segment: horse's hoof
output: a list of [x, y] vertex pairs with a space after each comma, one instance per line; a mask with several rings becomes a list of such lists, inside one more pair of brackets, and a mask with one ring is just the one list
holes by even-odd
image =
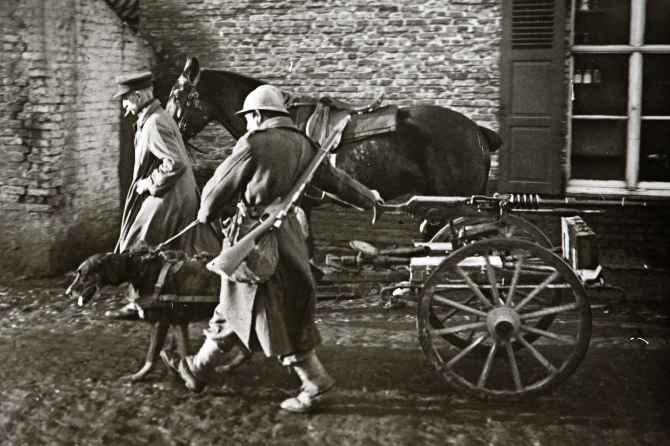
[[407, 303], [405, 301], [398, 299], [390, 299], [382, 303], [382, 308], [386, 310], [400, 309], [406, 307]]

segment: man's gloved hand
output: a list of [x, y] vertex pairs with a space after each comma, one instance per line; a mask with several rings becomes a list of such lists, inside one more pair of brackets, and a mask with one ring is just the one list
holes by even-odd
[[378, 205], [384, 204], [384, 199], [383, 199], [378, 191], [374, 189], [370, 190], [375, 198], [375, 204]]
[[141, 195], [149, 191], [150, 180], [148, 178], [144, 178], [137, 181], [135, 186], [135, 190], [137, 194]]
[[380, 194], [377, 190], [373, 189], [371, 191], [374, 197], [375, 202], [375, 206], [372, 209], [373, 214], [371, 224], [375, 224], [381, 215], [383, 208], [378, 208], [378, 206], [384, 205], [384, 201]]
[[209, 209], [201, 207], [200, 207], [198, 212], [197, 219], [200, 223], [207, 223], [211, 217], [211, 215], [209, 211]]

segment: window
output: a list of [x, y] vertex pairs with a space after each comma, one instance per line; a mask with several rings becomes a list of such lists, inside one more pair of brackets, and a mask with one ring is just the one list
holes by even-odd
[[568, 185], [567, 193], [604, 193], [632, 195], [653, 195], [670, 196], [670, 31], [670, 0], [572, 0], [570, 73], [571, 79], [569, 117]]

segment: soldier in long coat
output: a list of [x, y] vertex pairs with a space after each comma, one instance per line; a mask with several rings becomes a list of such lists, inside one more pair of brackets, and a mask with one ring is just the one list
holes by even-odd
[[[132, 181], [125, 201], [120, 232], [114, 252], [122, 252], [135, 248], [155, 246], [176, 234], [196, 218], [200, 199], [192, 166], [176, 123], [166, 112], [154, 97], [151, 72], [147, 71], [127, 75], [118, 79], [119, 89], [114, 98], [122, 98], [122, 105], [127, 114], [137, 114], [137, 126], [134, 143], [134, 164]], [[211, 225], [199, 225], [193, 230], [188, 232], [168, 246], [172, 249], [181, 250], [189, 254], [201, 252], [217, 252], [220, 246], [220, 238]], [[134, 304], [121, 309], [119, 313], [110, 312], [109, 317], [123, 317], [136, 310]]]
[[[225, 353], [237, 347], [277, 357], [284, 365], [292, 367], [302, 382], [302, 391], [295, 397], [282, 402], [281, 407], [289, 411], [302, 412], [309, 410], [316, 398], [334, 386], [334, 381], [326, 372], [313, 351], [321, 340], [315, 321], [315, 282], [311, 272], [305, 231], [299, 220], [299, 209], [290, 213], [276, 232], [279, 258], [277, 269], [266, 281], [248, 281], [222, 276], [220, 301], [210, 322], [206, 340], [197, 354], [180, 360], [163, 353], [163, 359], [183, 380], [188, 388], [197, 392], [203, 388], [209, 372], [225, 358]], [[240, 113], [247, 119], [247, 133], [239, 139], [231, 155], [218, 168], [204, 188], [198, 217], [202, 223], [217, 217], [231, 217], [245, 227], [277, 198], [287, 195], [318, 150], [312, 142], [295, 127], [285, 108], [282, 94], [276, 87], [264, 85], [249, 94]], [[336, 194], [356, 205], [368, 209], [381, 200], [378, 193], [370, 190], [341, 171], [324, 162], [312, 180], [315, 186]], [[226, 238], [223, 249], [231, 242]]]

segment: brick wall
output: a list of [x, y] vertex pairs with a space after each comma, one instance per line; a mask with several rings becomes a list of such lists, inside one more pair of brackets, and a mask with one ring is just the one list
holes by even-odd
[[0, 243], [3, 247], [0, 265], [2, 272], [32, 275], [50, 275], [70, 268], [88, 254], [113, 247], [119, 220], [119, 192], [117, 167], [119, 155], [119, 103], [110, 99], [116, 87], [113, 81], [119, 72], [152, 67], [151, 51], [143, 40], [132, 34], [102, 0], [4, 0], [0, 13], [2, 17], [0, 35], [3, 47], [3, 61], [0, 65], [1, 91], [3, 107], [0, 113]]
[[[497, 117], [499, 106], [499, 58], [502, 16], [500, 0], [401, 1], [385, 0], [336, 2], [327, 0], [298, 1], [199, 0], [141, 0], [140, 31], [157, 49], [160, 94], [166, 95], [189, 54], [197, 56], [204, 67], [236, 71], [274, 83], [286, 89], [303, 94], [328, 94], [358, 103], [368, 102], [383, 93], [387, 103], [406, 105], [429, 103], [450, 107], [495, 130], [499, 128]], [[210, 168], [228, 153], [223, 150], [233, 142], [219, 125], [211, 124], [193, 142], [196, 146], [214, 152], [214, 156], [199, 157], [196, 167]], [[498, 165], [494, 155], [492, 176]]]
[[141, 5], [141, 32], [157, 46], [161, 71], [176, 74], [183, 64], [186, 55], [197, 55], [205, 67], [227, 69], [267, 80], [290, 90], [302, 93], [325, 93], [354, 101], [366, 102], [383, 93], [387, 101], [402, 105], [433, 103], [454, 108], [481, 124], [498, 129], [497, 114], [499, 103], [499, 48], [501, 33], [501, 0], [418, 0], [414, 1], [374, 0], [352, 0], [345, 2], [322, 0], [300, 1], [198, 0], [186, 2], [175, 0], [142, 0]]

